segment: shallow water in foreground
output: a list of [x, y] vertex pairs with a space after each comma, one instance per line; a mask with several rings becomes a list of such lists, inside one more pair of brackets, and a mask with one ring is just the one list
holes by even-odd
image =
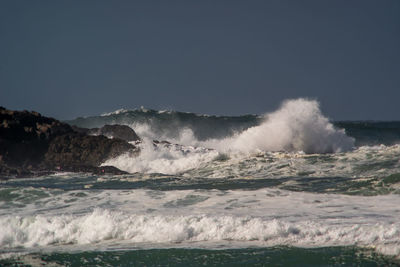
[[78, 253], [70, 253], [32, 254], [27, 256], [23, 256], [18, 259], [0, 261], [3, 266], [33, 266], [37, 265], [56, 266], [163, 266], [167, 265], [174, 266], [244, 266], [248, 265], [257, 266], [372, 266], [397, 266], [397, 264], [386, 257], [377, 254], [370, 250], [351, 247], [338, 247], [316, 248], [309, 249], [289, 247], [270, 247], [272, 248], [254, 249], [250, 248], [242, 249], [211, 250], [199, 249], [158, 249], [140, 250], [98, 251]]
[[[154, 174], [150, 175], [101, 176], [61, 173], [57, 175], [39, 178], [11, 180], [3, 182], [0, 191], [0, 237], [2, 265], [19, 264], [29, 266], [39, 266], [43, 263], [65, 266], [78, 266], [85, 264], [103, 266], [128, 266], [132, 264], [163, 265], [167, 264], [184, 266], [190, 263], [228, 266], [233, 264], [297, 266], [304, 265], [382, 266], [399, 264], [400, 238], [400, 209], [396, 203], [400, 203], [400, 196], [397, 192], [397, 175], [388, 175], [384, 184], [369, 182], [363, 190], [353, 191], [348, 189], [357, 179], [331, 177], [319, 178], [308, 177], [286, 178], [241, 179], [205, 178], [191, 179], [169, 175]], [[374, 194], [365, 194], [369, 190]]]

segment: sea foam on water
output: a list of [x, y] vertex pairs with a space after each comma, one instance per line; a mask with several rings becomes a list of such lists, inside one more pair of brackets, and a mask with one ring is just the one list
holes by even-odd
[[[314, 246], [345, 246], [352, 245], [367, 246], [374, 245], [380, 253], [391, 255], [398, 255], [400, 249], [398, 241], [400, 237], [399, 224], [378, 223], [370, 225], [361, 224], [347, 225], [324, 224], [320, 222], [306, 221], [291, 222], [275, 219], [266, 219], [248, 216], [244, 217], [199, 215], [185, 215], [177, 216], [128, 214], [102, 209], [96, 209], [91, 213], [81, 216], [62, 215], [51, 217], [39, 215], [23, 218], [8, 216], [0, 219], [0, 225], [5, 231], [0, 236], [0, 246], [4, 248], [28, 247], [59, 245], [72, 245], [95, 244], [101, 242], [115, 242], [128, 241], [138, 246], [142, 243], [186, 243], [199, 242], [203, 246], [211, 245], [215, 242], [230, 241], [232, 246], [236, 241], [239, 247], [245, 243], [252, 246], [273, 246], [277, 245]], [[194, 248], [197, 244], [192, 244]]]
[[[184, 146], [178, 147], [174, 146], [166, 147], [154, 147], [151, 140], [157, 137], [146, 124], [136, 125], [139, 134], [144, 141], [141, 145], [141, 152], [139, 156], [135, 157], [124, 155], [108, 160], [104, 165], [111, 165], [129, 172], [137, 172], [173, 174], [196, 168], [218, 157], [218, 152], [245, 156], [249, 153], [264, 151], [277, 151], [315, 153], [332, 153], [348, 151], [354, 147], [354, 139], [346, 135], [344, 130], [335, 128], [321, 112], [317, 100], [298, 99], [285, 101], [277, 111], [266, 114], [263, 122], [259, 125], [237, 133], [232, 136], [220, 139], [211, 139], [203, 141], [198, 140], [190, 128], [182, 128], [179, 135], [167, 140]], [[169, 138], [161, 133], [158, 133], [162, 139]]]

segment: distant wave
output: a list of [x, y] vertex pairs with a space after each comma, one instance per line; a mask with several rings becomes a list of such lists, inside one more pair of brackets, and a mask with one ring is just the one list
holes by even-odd
[[[147, 124], [137, 124], [133, 127], [144, 140], [140, 145], [141, 153], [136, 158], [129, 155], [123, 155], [106, 161], [104, 165], [111, 165], [132, 173], [136, 172], [174, 174], [185, 172], [192, 169], [210, 170], [210, 163], [216, 159], [223, 157], [227, 159], [231, 157], [247, 158], [246, 155], [236, 155], [271, 151], [277, 151], [311, 153], [332, 153], [352, 150], [354, 146], [354, 139], [346, 135], [344, 129], [336, 129], [320, 111], [318, 102], [304, 99], [285, 101], [277, 111], [265, 115], [258, 125], [246, 129], [242, 131], [237, 131], [233, 134], [222, 138], [211, 138], [204, 140], [198, 140], [192, 128], [179, 128], [177, 135], [173, 136], [164, 133], [155, 135], [153, 129]], [[155, 147], [151, 139], [166, 139], [180, 145], [160, 146]], [[201, 117], [201, 115], [188, 114], [193, 120], [193, 116]], [[206, 127], [207, 130], [213, 131], [213, 128]]]
[[273, 112], [263, 115], [223, 116], [215, 116], [167, 110], [158, 111], [141, 107], [133, 110], [121, 109], [98, 116], [75, 119], [67, 122], [73, 125], [90, 128], [102, 126], [106, 124], [123, 124], [132, 127], [143, 139], [152, 140], [166, 140], [171, 142], [189, 146], [199, 146], [216, 149], [225, 152], [229, 150], [252, 152], [257, 150], [268, 151], [303, 151], [307, 153], [321, 153], [347, 151], [353, 148], [368, 145], [392, 145], [400, 142], [400, 122], [375, 122], [367, 121], [353, 122], [349, 121], [339, 122], [331, 122], [320, 112], [318, 101], [303, 99], [285, 100], [280, 108]]
[[119, 109], [112, 112], [109, 112], [101, 114], [100, 116], [106, 116], [117, 115], [123, 113], [129, 112], [129, 110], [123, 109]]
[[160, 111], [150, 109], [146, 109], [142, 108], [132, 110], [120, 109], [113, 112], [105, 113], [99, 116], [89, 117], [82, 117], [72, 120], [66, 122], [73, 125], [90, 128], [102, 127], [106, 124], [123, 124], [131, 127], [142, 137], [151, 139], [175, 141], [180, 139], [182, 132], [189, 129], [197, 140], [203, 141], [212, 138], [223, 138], [244, 130], [248, 128], [259, 124], [262, 120], [261, 116], [254, 115], [232, 116], [214, 116], [191, 113], [174, 111], [168, 111], [164, 110]]

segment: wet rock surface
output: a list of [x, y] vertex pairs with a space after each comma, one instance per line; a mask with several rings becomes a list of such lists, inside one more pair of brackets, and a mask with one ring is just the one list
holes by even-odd
[[116, 138], [124, 140], [128, 142], [133, 142], [140, 141], [139, 137], [133, 129], [128, 126], [124, 125], [104, 125], [103, 127], [99, 128], [91, 128], [91, 129], [72, 126], [73, 129], [78, 132], [90, 135], [103, 135], [110, 138]]
[[[113, 167], [99, 167], [99, 165], [107, 159], [127, 152], [136, 153], [137, 151], [136, 147], [124, 140], [118, 138], [118, 135], [111, 139], [103, 135], [90, 135], [91, 129], [85, 129], [81, 131], [55, 119], [43, 116], [36, 112], [22, 111], [13, 111], [0, 107], [0, 178], [34, 176], [43, 175], [43, 173], [65, 170], [66, 171], [121, 174], [125, 172]], [[111, 127], [118, 132], [127, 134], [127, 139], [132, 138], [132, 134], [129, 136], [127, 129], [116, 127]], [[109, 131], [109, 127], [104, 130], [104, 132]]]

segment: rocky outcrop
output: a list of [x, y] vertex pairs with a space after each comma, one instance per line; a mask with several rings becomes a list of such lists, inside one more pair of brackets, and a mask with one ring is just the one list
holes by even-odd
[[115, 157], [134, 148], [132, 145], [123, 140], [115, 138], [114, 139], [110, 139], [102, 135], [98, 136], [91, 136], [79, 133], [69, 133], [55, 137], [50, 143], [44, 159], [44, 164], [52, 166], [60, 166], [64, 165], [71, 166], [85, 165], [92, 166], [97, 166], [109, 158]]
[[133, 142], [140, 141], [139, 137], [133, 129], [128, 126], [124, 125], [104, 125], [103, 127], [99, 128], [91, 128], [91, 129], [72, 126], [73, 129], [78, 132], [90, 135], [103, 135], [110, 138], [116, 138], [124, 140], [128, 142]]
[[106, 125], [99, 129], [99, 130], [97, 134], [107, 136], [107, 137], [118, 138], [129, 142], [136, 141], [140, 141], [139, 137], [133, 129], [128, 126], [124, 125]]
[[49, 143], [54, 137], [68, 133], [73, 131], [70, 126], [62, 123], [54, 119], [41, 116], [38, 112], [18, 111], [12, 111], [0, 107], [0, 161], [11, 166], [27, 167], [30, 165], [37, 165], [43, 160]]
[[11, 176], [22, 176], [39, 175], [44, 172], [61, 170], [72, 171], [87, 171], [97, 173], [111, 172], [117, 174], [125, 173], [113, 167], [97, 167], [107, 159], [129, 151], [135, 154], [136, 148], [124, 140], [117, 138], [110, 139], [102, 135], [94, 136], [90, 136], [83, 132], [78, 132], [68, 125], [52, 118], [45, 117], [36, 112], [20, 111], [13, 111], [0, 107], [0, 178]]

